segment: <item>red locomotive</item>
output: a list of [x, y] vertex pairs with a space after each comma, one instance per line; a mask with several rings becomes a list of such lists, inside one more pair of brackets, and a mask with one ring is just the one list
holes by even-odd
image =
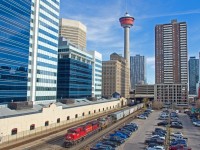
[[68, 130], [67, 134], [65, 136], [64, 146], [66, 147], [70, 147], [77, 144], [78, 143], [83, 140], [88, 136], [97, 132], [100, 130], [100, 126], [98, 121], [92, 121], [90, 122], [89, 122], [85, 124]]

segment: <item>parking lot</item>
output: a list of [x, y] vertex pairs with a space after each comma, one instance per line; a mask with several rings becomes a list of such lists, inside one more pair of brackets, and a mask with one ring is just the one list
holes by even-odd
[[172, 129], [172, 132], [178, 131], [182, 132], [185, 137], [188, 138], [188, 146], [192, 148], [192, 150], [200, 150], [200, 127], [195, 127], [192, 123], [188, 116], [189, 115], [187, 115], [183, 113], [179, 113], [179, 116], [180, 120], [183, 124], [183, 129]]
[[156, 125], [159, 121], [157, 119], [160, 113], [160, 111], [154, 111], [154, 112], [150, 114], [150, 115], [147, 119], [141, 120], [143, 119], [134, 119], [133, 122], [139, 125], [139, 129], [135, 132], [132, 135], [125, 143], [118, 147], [118, 150], [136, 150], [145, 149], [146, 146], [145, 146], [144, 142], [147, 137], [151, 135], [151, 132], [155, 129]]

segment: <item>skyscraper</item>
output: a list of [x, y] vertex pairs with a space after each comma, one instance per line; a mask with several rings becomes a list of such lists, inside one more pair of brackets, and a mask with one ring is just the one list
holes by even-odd
[[59, 22], [59, 36], [62, 37], [63, 37], [68, 40], [76, 46], [77, 46], [78, 49], [82, 49], [82, 50], [86, 49], [86, 34], [87, 30], [86, 26], [79, 21], [72, 20], [68, 19], [61, 18]]
[[31, 21], [30, 25], [31, 27], [30, 34], [30, 38], [29, 59], [29, 68], [28, 66], [29, 71], [28, 76], [29, 80], [28, 85], [28, 99], [37, 103], [56, 101], [57, 73], [57, 68], [58, 46], [58, 42], [59, 20], [60, 0], [32, 0], [31, 13]]
[[0, 53], [1, 63], [1, 78], [0, 85], [1, 83], [2, 92], [0, 95], [1, 102], [9, 102], [10, 100], [17, 101], [21, 101], [30, 100], [35, 102], [52, 101], [56, 101], [56, 91], [57, 69], [57, 62], [58, 40], [59, 16], [59, 0], [48, 1], [46, 0], [28, 0], [20, 1], [6, 0], [2, 0], [1, 3], [1, 18], [0, 22], [1, 28], [2, 48]]
[[194, 57], [190, 57], [189, 62], [189, 94], [193, 95], [197, 95], [197, 88], [196, 86], [199, 80], [199, 59], [197, 59]]
[[146, 66], [145, 61], [145, 57], [143, 56], [137, 55], [135, 56], [131, 56], [130, 59], [130, 71], [131, 85], [131, 89], [135, 89], [135, 85], [138, 84], [143, 83], [141, 82], [146, 83], [146, 72], [145, 68], [146, 70], [145, 64]]
[[188, 70], [187, 57], [187, 27], [186, 22], [177, 22], [177, 20], [172, 20], [171, 23], [166, 24], [156, 25], [155, 30], [155, 73], [156, 89], [155, 99], [158, 100], [162, 101], [165, 103], [179, 105], [179, 106], [183, 105], [187, 105], [188, 101], [188, 95], [187, 91], [188, 87], [187, 85], [188, 81], [188, 73], [187, 68]]
[[31, 25], [30, 27], [31, 15], [31, 0], [16, 1], [10, 0], [1, 0], [0, 11], [0, 50], [0, 103], [5, 102], [10, 102], [11, 100], [16, 101], [27, 101], [27, 89], [28, 75], [29, 49], [31, 46], [29, 43], [30, 35], [30, 31]]

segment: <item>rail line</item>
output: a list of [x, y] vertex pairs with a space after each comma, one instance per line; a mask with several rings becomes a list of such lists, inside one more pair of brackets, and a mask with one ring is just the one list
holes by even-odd
[[[68, 148], [68, 150], [89, 150], [92, 145], [101, 139], [109, 133], [112, 132], [118, 128], [124, 125], [124, 123], [128, 123], [132, 121], [142, 110], [139, 110], [130, 115], [117, 122], [101, 131], [96, 134], [95, 134], [90, 137], [88, 137], [88, 138], [77, 145], [73, 146], [72, 148]], [[58, 150], [64, 149], [65, 148], [62, 148]]]
[[[39, 148], [43, 145], [48, 144], [48, 143], [52, 145], [51, 143], [56, 143], [64, 138], [62, 132], [66, 131], [69, 128], [82, 124], [86, 122], [91, 121], [98, 118], [109, 114], [115, 112], [128, 108], [129, 107], [124, 107], [120, 109], [115, 109], [108, 112], [109, 111], [106, 111], [100, 114], [86, 118], [82, 120], [74, 122], [61, 126], [56, 129], [54, 129], [50, 131], [46, 131], [41, 133], [37, 135], [33, 135], [26, 138], [28, 139], [17, 140], [19, 141], [14, 141], [13, 144], [7, 143], [0, 145], [0, 149], [13, 149], [35, 141], [40, 140], [40, 139], [44, 141], [45, 142], [41, 144], [41, 143], [33, 145], [22, 149], [31, 150], [35, 150]], [[54, 134], [58, 134], [57, 136], [53, 137], [51, 138], [53, 139], [44, 140], [42, 139], [46, 137], [56, 135]]]

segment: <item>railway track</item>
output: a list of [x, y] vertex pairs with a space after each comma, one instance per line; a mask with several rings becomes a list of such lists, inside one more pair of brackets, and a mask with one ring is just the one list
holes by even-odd
[[[105, 136], [124, 125], [124, 123], [128, 123], [132, 121], [142, 110], [138, 110], [140, 111], [137, 111], [123, 119], [117, 122], [112, 125], [101, 131], [96, 134], [95, 134], [90, 137], [89, 137], [77, 145], [73, 146], [72, 148], [68, 148], [67, 150], [90, 150], [90, 147], [94, 145], [94, 144]], [[58, 150], [65, 149], [67, 149], [66, 148], [62, 148]]]
[[[124, 107], [121, 109], [116, 109], [108, 112], [104, 112], [100, 114], [93, 116], [87, 118], [82, 120], [70, 123], [60, 127], [47, 132], [44, 132], [38, 135], [34, 135], [29, 137], [28, 136], [26, 140], [23, 139], [18, 141], [14, 141], [13, 144], [7, 143], [0, 145], [0, 149], [15, 149], [17, 147], [23, 146], [23, 145], [34, 142], [35, 141], [40, 140], [44, 142], [44, 143], [41, 144], [41, 142], [38, 144], [33, 145], [22, 149], [31, 150], [38, 150], [38, 147], [40, 150], [42, 145], [48, 144], [52, 145], [53, 143], [57, 143], [59, 141], [63, 141], [63, 135], [65, 134], [67, 129], [68, 129], [75, 126], [82, 124], [86, 122], [91, 121], [98, 118], [109, 114], [115, 112], [122, 110], [127, 108], [128, 107]], [[52, 139], [45, 140], [46, 137], [56, 135], [54, 134], [58, 134], [58, 135], [51, 138]], [[65, 132], [65, 133], [61, 133], [64, 132]]]

